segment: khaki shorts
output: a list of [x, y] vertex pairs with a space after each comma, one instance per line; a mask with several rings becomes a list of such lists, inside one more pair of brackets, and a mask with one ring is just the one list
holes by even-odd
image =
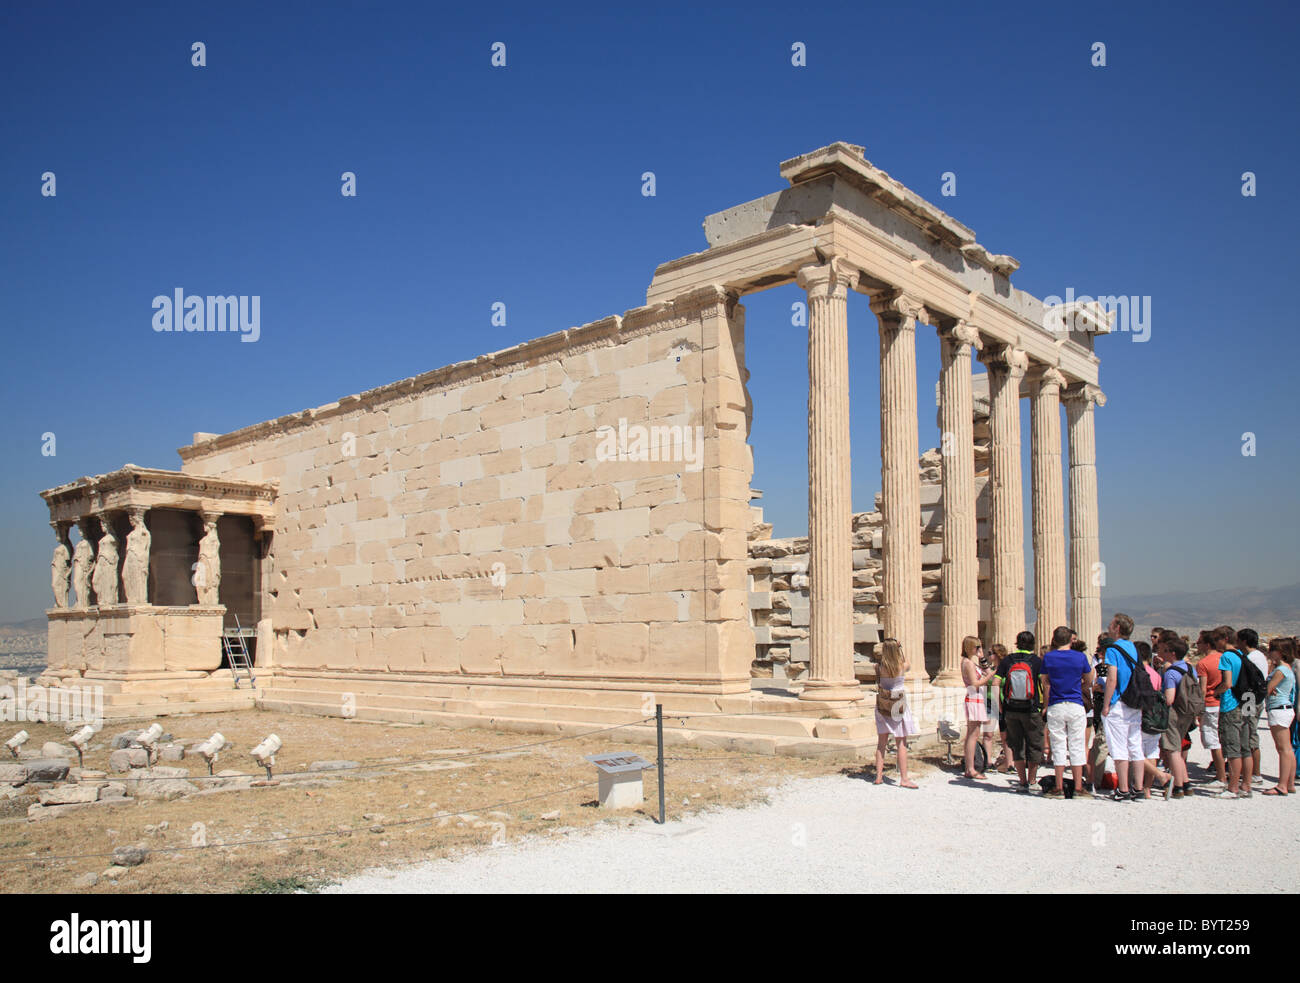
[[1166, 729], [1160, 736], [1160, 748], [1168, 752], [1181, 752], [1183, 739], [1191, 730], [1195, 721], [1195, 714], [1178, 715], [1171, 707], [1169, 713], [1169, 723]]
[[1221, 711], [1219, 718], [1219, 736], [1224, 757], [1229, 759], [1248, 757], [1252, 750], [1251, 737], [1255, 736], [1256, 722], [1255, 717], [1243, 715], [1239, 706], [1230, 711]]

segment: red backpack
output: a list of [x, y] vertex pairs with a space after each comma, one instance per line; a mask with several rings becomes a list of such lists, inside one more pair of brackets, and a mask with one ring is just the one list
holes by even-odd
[[1037, 695], [1035, 675], [1027, 657], [1011, 662], [1004, 688], [1003, 709], [1013, 711], [1029, 711], [1034, 709]]

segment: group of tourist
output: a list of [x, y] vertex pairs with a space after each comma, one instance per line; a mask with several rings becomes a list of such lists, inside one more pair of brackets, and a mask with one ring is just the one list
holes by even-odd
[[[1278, 752], [1278, 781], [1260, 792], [1267, 797], [1295, 794], [1296, 747], [1300, 742], [1295, 713], [1297, 637], [1275, 637], [1262, 651], [1256, 631], [1222, 626], [1200, 632], [1193, 655], [1189, 639], [1171, 630], [1153, 628], [1149, 642], [1132, 640], [1133, 618], [1116, 613], [1090, 655], [1086, 644], [1068, 626], [1055, 628], [1049, 644], [1037, 650], [1032, 632], [1019, 632], [1013, 652], [995, 644], [986, 652], [980, 639], [971, 635], [963, 641], [960, 668], [965, 690], [964, 777], [975, 781], [987, 778], [975, 765], [981, 744], [986, 762], [994, 761], [995, 740], [1001, 744], [998, 771], [1016, 770], [1018, 792], [1030, 794], [1039, 783], [1046, 795], [1070, 799], [1108, 792], [1114, 801], [1142, 801], [1157, 791], [1165, 798], [1182, 799], [1195, 793], [1186, 760], [1194, 729], [1213, 759], [1214, 777], [1196, 785], [1224, 799], [1249, 798], [1260, 778], [1259, 729], [1263, 716]], [[885, 639], [878, 656], [876, 783], [882, 782], [888, 740], [895, 739], [901, 787], [917, 788], [907, 775], [907, 739], [919, 732], [907, 706], [903, 683], [909, 666], [897, 640]], [[1049, 757], [1053, 774], [1038, 780], [1038, 769]]]

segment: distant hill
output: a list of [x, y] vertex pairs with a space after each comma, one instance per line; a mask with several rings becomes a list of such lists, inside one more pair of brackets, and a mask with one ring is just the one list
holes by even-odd
[[1212, 627], [1219, 624], [1227, 624], [1233, 627], [1262, 627], [1277, 631], [1300, 623], [1300, 583], [1274, 588], [1235, 588], [1201, 592], [1183, 592], [1143, 595], [1124, 595], [1105, 593], [1103, 597], [1104, 618], [1116, 611], [1127, 613], [1140, 625], [1160, 625], [1172, 627]]

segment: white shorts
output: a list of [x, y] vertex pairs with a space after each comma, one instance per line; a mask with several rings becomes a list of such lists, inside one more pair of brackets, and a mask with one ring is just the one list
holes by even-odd
[[1219, 750], [1221, 746], [1218, 729], [1220, 708], [1206, 706], [1202, 714], [1200, 733], [1203, 747], [1208, 750]]
[[1085, 742], [1087, 715], [1082, 705], [1070, 701], [1049, 705], [1047, 713], [1047, 727], [1050, 740], [1053, 766], [1082, 766], [1086, 763], [1087, 751]]
[[1153, 760], [1159, 757], [1159, 747], [1160, 735], [1153, 735], [1142, 732], [1141, 736], [1142, 750], [1144, 758]]
[[1271, 727], [1289, 727], [1294, 720], [1295, 712], [1293, 708], [1279, 709], [1268, 710], [1268, 725]]
[[1119, 700], [1112, 705], [1108, 714], [1102, 716], [1106, 739], [1112, 758], [1117, 761], [1143, 761], [1144, 757], [1141, 736], [1141, 709], [1131, 708]]

